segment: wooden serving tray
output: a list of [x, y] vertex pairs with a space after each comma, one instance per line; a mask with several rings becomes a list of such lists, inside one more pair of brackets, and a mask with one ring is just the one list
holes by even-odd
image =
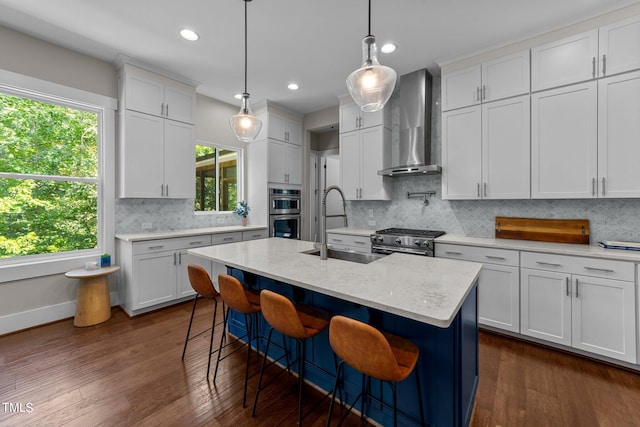
[[500, 238], [565, 243], [589, 244], [590, 237], [589, 232], [589, 220], [585, 219], [547, 219], [525, 218], [503, 217], [496, 217], [495, 224], [495, 237]]

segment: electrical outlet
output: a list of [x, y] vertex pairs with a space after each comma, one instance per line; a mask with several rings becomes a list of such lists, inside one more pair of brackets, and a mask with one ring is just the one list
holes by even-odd
[[373, 209], [369, 209], [368, 212], [368, 216], [371, 218], [373, 218], [374, 214], [373, 213]]
[[374, 220], [370, 220], [369, 222], [368, 220], [368, 225], [370, 226], [374, 226], [376, 225], [376, 221]]
[[142, 223], [141, 227], [142, 227], [143, 230], [151, 230], [152, 228], [152, 223]]

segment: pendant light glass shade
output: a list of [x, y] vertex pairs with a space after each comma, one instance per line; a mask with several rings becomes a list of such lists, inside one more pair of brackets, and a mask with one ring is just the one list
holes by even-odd
[[386, 66], [380, 65], [377, 59], [377, 49], [374, 35], [369, 35], [363, 39], [363, 63], [361, 67], [350, 74], [347, 79], [347, 87], [351, 96], [360, 107], [362, 111], [371, 112], [381, 110], [390, 98], [395, 88], [397, 77], [397, 73], [391, 68]]
[[244, 53], [244, 91], [242, 95], [241, 107], [239, 113], [230, 118], [230, 125], [238, 140], [244, 142], [249, 142], [255, 140], [262, 127], [262, 121], [254, 116], [250, 107], [249, 94], [247, 91], [247, 10], [247, 3], [252, 0], [243, 0], [245, 4], [244, 13], [245, 24], [244, 33], [245, 38]]
[[242, 95], [242, 104], [239, 113], [230, 118], [230, 124], [233, 131], [238, 139], [243, 142], [249, 142], [255, 140], [262, 127], [262, 121], [253, 115], [250, 105], [249, 94], [244, 92]]

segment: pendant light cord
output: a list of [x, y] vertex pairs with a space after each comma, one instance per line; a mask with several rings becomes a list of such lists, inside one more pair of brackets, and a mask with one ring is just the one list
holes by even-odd
[[244, 92], [246, 95], [247, 91], [247, 5], [248, 1], [252, 1], [250, 0], [244, 0], [245, 4], [245, 29], [244, 33], [245, 38], [244, 55]]
[[371, 36], [371, 0], [369, 0], [368, 3], [368, 36]]
[[[372, 37], [371, 30], [371, 0], [369, 0], [368, 3], [368, 33], [367, 38]], [[371, 62], [371, 44], [367, 44], [367, 63], [370, 64]]]

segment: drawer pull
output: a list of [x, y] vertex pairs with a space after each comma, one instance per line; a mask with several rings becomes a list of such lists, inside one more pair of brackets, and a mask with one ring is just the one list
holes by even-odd
[[202, 244], [202, 241], [195, 241], [188, 243], [191, 245], [195, 245]]
[[462, 255], [462, 253], [458, 252], [449, 251], [445, 251], [446, 254], [453, 255]]
[[486, 255], [485, 257], [489, 259], [502, 260], [506, 260], [506, 258], [504, 257], [494, 256]]
[[544, 262], [536, 261], [536, 264], [547, 266], [556, 267], [560, 267], [563, 265], [559, 264]]
[[354, 243], [358, 244], [363, 245], [369, 242], [359, 241], [354, 241]]
[[151, 250], [160, 249], [164, 248], [164, 245], [159, 245], [157, 246], [149, 246], [148, 249]]
[[586, 267], [585, 265], [584, 269], [588, 270], [604, 272], [609, 273], [613, 273], [616, 271], [609, 269], [598, 268], [590, 267]]
[[342, 242], [342, 239], [332, 238], [331, 237], [331, 241], [338, 242]]
[[223, 238], [223, 241], [230, 241], [236, 239], [233, 237], [227, 237]]
[[257, 238], [258, 238], [262, 236], [261, 234], [254, 234], [250, 237]]

